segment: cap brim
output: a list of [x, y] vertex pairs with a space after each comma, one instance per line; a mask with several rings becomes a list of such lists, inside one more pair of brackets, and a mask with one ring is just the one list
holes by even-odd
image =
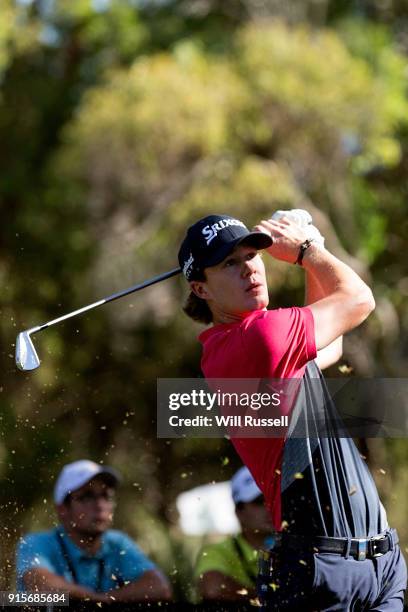
[[252, 502], [258, 498], [263, 496], [263, 494], [258, 487], [254, 481], [250, 486], [245, 487], [245, 489], [240, 491], [239, 494], [233, 495], [233, 499], [235, 504], [240, 503], [248, 503]]
[[273, 240], [271, 236], [261, 231], [257, 231], [255, 232], [251, 232], [242, 238], [238, 240], [237, 244], [234, 246], [245, 244], [249, 246], [253, 246], [259, 250], [265, 249], [269, 247], [273, 244]]
[[206, 264], [206, 267], [214, 266], [222, 262], [237, 246], [242, 245], [252, 246], [259, 250], [267, 248], [271, 246], [273, 242], [271, 236], [263, 232], [249, 232], [249, 233], [228, 243], [223, 245]]
[[119, 473], [114, 468], [106, 467], [95, 473], [91, 475], [80, 483], [76, 486], [74, 490], [76, 490], [84, 486], [96, 478], [102, 478], [107, 485], [115, 488], [121, 483], [122, 479]]

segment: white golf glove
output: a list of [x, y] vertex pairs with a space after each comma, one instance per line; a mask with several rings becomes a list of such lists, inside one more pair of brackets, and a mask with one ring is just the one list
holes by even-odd
[[283, 217], [286, 217], [296, 223], [301, 227], [307, 229], [307, 239], [313, 239], [317, 245], [324, 247], [324, 243], [325, 239], [321, 234], [319, 230], [314, 226], [312, 221], [312, 217], [309, 212], [303, 209], [292, 209], [287, 211], [283, 210], [279, 210], [273, 213], [271, 220], [279, 221], [278, 220]]

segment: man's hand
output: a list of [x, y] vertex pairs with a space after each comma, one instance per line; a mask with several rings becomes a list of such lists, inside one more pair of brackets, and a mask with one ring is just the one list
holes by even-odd
[[158, 570], [151, 570], [147, 571], [138, 579], [118, 589], [113, 589], [106, 593], [99, 593], [81, 585], [69, 582], [62, 577], [51, 572], [44, 568], [33, 568], [25, 573], [23, 579], [25, 587], [31, 591], [64, 591], [69, 593], [70, 598], [105, 603], [111, 603], [115, 601], [129, 602], [136, 601], [153, 601], [170, 600], [172, 596], [172, 591], [169, 583], [166, 577]]
[[161, 571], [155, 569], [144, 572], [141, 577], [120, 588], [109, 590], [108, 595], [112, 601], [127, 602], [136, 602], [143, 601], [147, 602], [158, 601], [169, 601], [172, 597], [172, 590], [168, 579], [163, 575]]
[[273, 243], [266, 251], [276, 259], [294, 264], [296, 262], [299, 252], [300, 247], [308, 238], [308, 234], [307, 229], [300, 227], [295, 221], [291, 220], [286, 217], [283, 217], [278, 221], [271, 219], [267, 221], [263, 220], [253, 229], [257, 231], [262, 231], [270, 235], [273, 239]]
[[256, 593], [255, 589], [249, 589], [243, 588], [241, 584], [230, 577], [223, 574], [219, 571], [212, 570], [206, 572], [199, 578], [198, 585], [198, 590], [201, 597], [205, 601], [239, 601], [245, 603], [249, 597], [255, 597]]
[[304, 209], [291, 209], [289, 210], [278, 210], [274, 212], [269, 220], [278, 221], [285, 217], [294, 222], [300, 227], [304, 228], [307, 232], [307, 239], [313, 239], [315, 243], [319, 245], [323, 248], [324, 246], [325, 239], [315, 225], [314, 226], [312, 217], [308, 211]]
[[39, 567], [26, 571], [23, 577], [24, 587], [30, 591], [63, 591], [68, 593], [70, 598], [74, 599], [105, 603], [111, 603], [112, 600], [108, 594], [95, 592], [85, 587], [68, 581], [44, 568]]

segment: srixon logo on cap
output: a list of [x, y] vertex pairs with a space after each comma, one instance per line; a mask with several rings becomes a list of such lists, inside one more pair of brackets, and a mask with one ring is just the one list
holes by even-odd
[[188, 279], [192, 271], [192, 267], [194, 262], [194, 259], [192, 253], [190, 253], [189, 258], [184, 262], [183, 269], [183, 273]]
[[245, 224], [240, 221], [236, 219], [225, 219], [217, 222], [211, 225], [207, 225], [202, 229], [202, 233], [206, 241], [207, 247], [211, 242], [217, 235], [221, 231], [226, 228], [230, 226], [240, 226], [246, 229]]

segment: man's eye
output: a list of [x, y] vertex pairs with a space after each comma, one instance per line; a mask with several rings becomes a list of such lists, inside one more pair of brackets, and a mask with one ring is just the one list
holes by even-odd
[[235, 259], [229, 259], [225, 262], [224, 267], [229, 267], [233, 266], [236, 262], [235, 263]]
[[249, 253], [246, 255], [246, 260], [250, 260], [254, 258], [259, 253], [256, 251]]

